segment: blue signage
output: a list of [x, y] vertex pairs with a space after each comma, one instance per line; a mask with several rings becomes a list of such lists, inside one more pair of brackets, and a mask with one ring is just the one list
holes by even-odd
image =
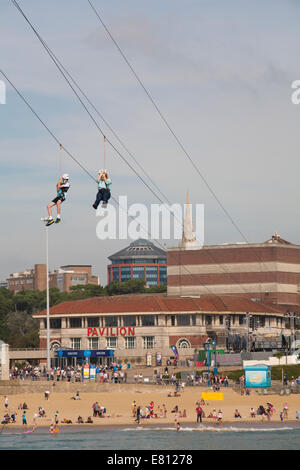
[[93, 357], [113, 357], [114, 353], [114, 350], [110, 349], [102, 350], [73, 350], [67, 349], [65, 350], [61, 349], [57, 351], [57, 357], [63, 357], [68, 358], [72, 357], [76, 358]]

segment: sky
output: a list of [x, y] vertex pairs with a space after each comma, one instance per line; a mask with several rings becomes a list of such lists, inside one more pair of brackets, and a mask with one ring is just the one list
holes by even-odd
[[[134, 161], [102, 120], [89, 108], [99, 126], [116, 149], [106, 143], [106, 166], [112, 178], [112, 197], [127, 196], [128, 205], [143, 204], [150, 210], [150, 204], [158, 204], [161, 197], [153, 182], [172, 203], [184, 204], [188, 191], [192, 205], [204, 204], [204, 240], [206, 245], [246, 241], [253, 243], [266, 241], [276, 230], [284, 239], [300, 244], [299, 219], [299, 142], [300, 106], [292, 103], [292, 82], [300, 78], [299, 46], [300, 3], [296, 0], [226, 0], [178, 0], [150, 1], [130, 0], [92, 1], [107, 27], [188, 154], [183, 151], [151, 102], [86, 0], [19, 0], [20, 6], [40, 35], [81, 87], [134, 157]], [[6, 105], [0, 104], [0, 140], [1, 252], [0, 279], [6, 279], [10, 273], [25, 270], [45, 261], [45, 230], [40, 218], [46, 216], [46, 206], [56, 195], [55, 187], [61, 170], [70, 174], [71, 188], [62, 207], [62, 224], [49, 228], [49, 265], [51, 270], [70, 264], [91, 264], [102, 285], [106, 284], [107, 257], [132, 243], [132, 238], [99, 240], [97, 229], [100, 218], [92, 207], [97, 191], [96, 182], [64, 151], [60, 166], [59, 147], [5, 79], [0, 75], [6, 86]], [[104, 162], [103, 136], [74, 94], [24, 19], [9, 0], [1, 0], [0, 67], [68, 151], [95, 177]], [[176, 246], [179, 240], [160, 238], [157, 246]], [[121, 209], [112, 199], [117, 215]], [[140, 168], [152, 178], [150, 182]]]

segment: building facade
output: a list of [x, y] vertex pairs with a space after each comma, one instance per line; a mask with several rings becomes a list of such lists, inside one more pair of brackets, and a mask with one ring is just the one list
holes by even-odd
[[300, 246], [284, 240], [276, 232], [270, 239], [263, 243], [253, 244], [242, 243], [205, 246], [201, 248], [193, 247], [180, 247], [168, 249], [167, 258], [168, 295], [175, 296], [182, 296], [210, 294], [221, 295], [237, 295], [260, 301], [281, 305], [299, 312], [300, 302]]
[[114, 281], [118, 282], [122, 282], [133, 279], [143, 279], [149, 287], [168, 283], [167, 282], [167, 252], [157, 247], [150, 241], [142, 239], [138, 239], [122, 250], [107, 258], [112, 262], [107, 268], [107, 282], [108, 284]]
[[[99, 281], [98, 277], [92, 275], [92, 265], [69, 265], [67, 266], [63, 266], [59, 269], [49, 273], [49, 287], [58, 287], [61, 292], [69, 292], [71, 286], [79, 285], [94, 284], [98, 285]], [[33, 269], [21, 272], [11, 274], [7, 281], [8, 289], [14, 292], [15, 294], [23, 290], [38, 290], [42, 291], [46, 289], [46, 264], [36, 264]]]
[[[64, 302], [50, 308], [50, 340], [52, 349], [96, 350], [113, 349], [115, 357], [119, 359], [131, 359], [144, 358], [147, 353], [160, 354], [164, 360], [173, 356], [171, 345], [177, 347], [181, 359], [193, 356], [195, 350], [203, 348], [203, 343], [209, 338], [216, 338], [219, 349], [226, 346], [226, 337], [228, 333], [228, 318], [230, 318], [230, 332], [246, 336], [249, 332], [248, 316], [258, 320], [256, 334], [264, 334], [277, 339], [281, 332], [287, 333], [283, 312], [269, 305], [233, 296], [203, 296], [199, 298], [190, 298], [170, 297], [160, 294], [139, 294], [135, 295], [107, 296]], [[40, 349], [46, 348], [47, 341], [46, 318], [46, 310], [34, 315], [40, 322]]]

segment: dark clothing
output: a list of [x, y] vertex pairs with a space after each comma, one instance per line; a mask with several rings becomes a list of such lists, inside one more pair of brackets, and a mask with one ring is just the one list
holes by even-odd
[[136, 420], [135, 420], [139, 425], [140, 421], [140, 407], [138, 407], [136, 413]]
[[101, 188], [98, 192], [96, 196], [96, 200], [94, 204], [94, 206], [96, 209], [99, 205], [101, 201], [107, 203], [111, 196], [110, 190], [109, 189]]
[[52, 201], [54, 204], [57, 204], [58, 200], [59, 201], [63, 202], [65, 199], [62, 195], [60, 196], [55, 197]]

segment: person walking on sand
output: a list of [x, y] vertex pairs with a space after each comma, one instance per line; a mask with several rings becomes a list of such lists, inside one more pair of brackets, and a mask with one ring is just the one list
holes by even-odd
[[4, 398], [4, 403], [5, 409], [8, 409], [8, 398], [6, 395]]

